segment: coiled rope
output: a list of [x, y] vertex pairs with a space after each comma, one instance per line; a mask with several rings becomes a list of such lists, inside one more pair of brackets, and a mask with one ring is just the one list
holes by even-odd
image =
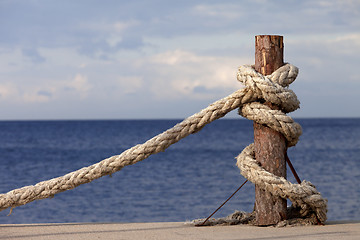
[[[249, 66], [244, 66], [240, 67], [237, 76], [239, 81], [252, 88], [252, 91], [257, 92], [259, 97], [279, 106], [283, 111], [277, 110], [273, 110], [269, 107], [258, 102], [247, 103], [240, 107], [239, 112], [242, 116], [261, 124], [265, 124], [271, 128], [283, 134], [286, 138], [288, 147], [295, 146], [302, 132], [301, 126], [284, 113], [293, 111], [299, 108], [299, 102], [294, 92], [286, 88], [294, 81], [298, 73], [298, 68], [290, 64], [286, 64], [269, 76], [265, 76], [255, 71], [253, 67]], [[294, 207], [301, 207], [300, 215], [306, 216], [312, 209], [321, 223], [326, 222], [327, 202], [316, 189], [314, 185], [309, 182], [304, 180], [299, 184], [293, 184], [285, 179], [268, 172], [259, 165], [255, 158], [254, 144], [250, 144], [236, 157], [237, 161], [237, 165], [240, 169], [243, 176], [261, 188], [277, 196], [284, 198], [289, 198], [292, 202]]]
[[[0, 195], [0, 211], [26, 204], [33, 201], [52, 197], [56, 194], [76, 187], [82, 184], [88, 183], [103, 176], [113, 174], [126, 166], [134, 164], [145, 159], [151, 155], [163, 151], [183, 138], [200, 130], [207, 124], [226, 115], [230, 111], [240, 107], [239, 113], [247, 118], [269, 126], [284, 134], [288, 142], [288, 146], [294, 146], [301, 134], [301, 127], [283, 112], [276, 110], [272, 110], [256, 102], [260, 99], [264, 99], [281, 107], [284, 112], [295, 111], [300, 105], [294, 92], [286, 88], [296, 78], [298, 70], [295, 66], [287, 64], [268, 76], [263, 76], [255, 71], [251, 66], [243, 66], [239, 68], [237, 79], [247, 86], [226, 97], [213, 103], [206, 108], [186, 119], [172, 128], [154, 137], [142, 144], [137, 145], [127, 150], [122, 153], [103, 160], [98, 163], [83, 168], [60, 177], [55, 178], [32, 185], [10, 191]], [[273, 175], [260, 168], [254, 159], [253, 146], [249, 145], [237, 158], [237, 164], [243, 175], [253, 182], [276, 195], [289, 198], [296, 206], [300, 206], [305, 214], [311, 209], [315, 212], [322, 223], [326, 220], [326, 208], [327, 202], [310, 182], [304, 181], [300, 184], [291, 184], [286, 180]]]

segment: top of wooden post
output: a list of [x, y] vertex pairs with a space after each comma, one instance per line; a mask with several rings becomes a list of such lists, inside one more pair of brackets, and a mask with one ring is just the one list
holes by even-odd
[[283, 36], [275, 35], [256, 35], [255, 38], [255, 70], [259, 72], [264, 75], [269, 75], [284, 64], [283, 57], [283, 47], [284, 49], [283, 40]]

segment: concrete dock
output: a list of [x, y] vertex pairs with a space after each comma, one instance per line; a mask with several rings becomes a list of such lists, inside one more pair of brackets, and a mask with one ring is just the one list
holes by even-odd
[[324, 226], [312, 226], [290, 227], [279, 228], [271, 227], [259, 227], [243, 225], [202, 227], [196, 227], [178, 222], [138, 223], [72, 223], [50, 224], [4, 224], [0, 225], [0, 239], [6, 239], [43, 240], [53, 240], [71, 239], [76, 240], [85, 239], [89, 240], [94, 239], [135, 239], [170, 240], [185, 239], [189, 240], [194, 239], [205, 239], [209, 240], [214, 239], [222, 240], [249, 239], [263, 240], [276, 239], [289, 239], [293, 240], [308, 239], [332, 239], [341, 240], [360, 239], [360, 221], [350, 222], [343, 221], [339, 222], [329, 222]]

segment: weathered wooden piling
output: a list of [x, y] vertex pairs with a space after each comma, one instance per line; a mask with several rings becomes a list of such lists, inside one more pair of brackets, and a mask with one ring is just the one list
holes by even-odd
[[[266, 126], [254, 122], [254, 131], [255, 157], [264, 169], [278, 176], [286, 177], [286, 162], [285, 158], [287, 149], [285, 137], [280, 133]], [[269, 75], [284, 64], [283, 57], [283, 37], [275, 35], [259, 35], [255, 37], [255, 70], [264, 75]], [[264, 226], [276, 224], [281, 221], [286, 219], [287, 200], [275, 196], [255, 186], [255, 202], [256, 224], [260, 226]], [[264, 103], [273, 109], [279, 109], [279, 107], [269, 102]]]

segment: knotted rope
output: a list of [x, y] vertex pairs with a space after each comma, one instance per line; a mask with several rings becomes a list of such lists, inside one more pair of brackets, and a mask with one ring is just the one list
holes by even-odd
[[[261, 124], [265, 124], [271, 128], [283, 134], [286, 138], [288, 147], [295, 146], [302, 132], [301, 126], [284, 113], [293, 111], [299, 108], [299, 102], [294, 92], [286, 88], [290, 84], [294, 81], [298, 73], [298, 69], [290, 64], [286, 64], [269, 76], [264, 76], [257, 72], [250, 66], [243, 66], [239, 68], [238, 75], [238, 80], [247, 86], [251, 86], [252, 91], [257, 93], [259, 97], [279, 106], [284, 112], [277, 110], [273, 110], [269, 107], [258, 102], [247, 103], [240, 107], [239, 112], [242, 116]], [[305, 217], [312, 209], [314, 212], [321, 223], [326, 222], [327, 202], [316, 189], [314, 185], [307, 181], [304, 181], [300, 184], [293, 184], [285, 179], [268, 172], [259, 165], [255, 158], [254, 144], [250, 144], [237, 157], [237, 165], [240, 169], [243, 176], [261, 188], [277, 196], [284, 198], [288, 198], [293, 202], [293, 206], [301, 208], [300, 214]]]
[[[175, 126], [143, 143], [130, 148], [122, 153], [103, 160], [93, 165], [83, 168], [60, 177], [37, 183], [37, 184], [13, 190], [0, 195], [0, 211], [9, 208], [13, 208], [37, 200], [52, 197], [56, 194], [76, 187], [82, 184], [88, 183], [103, 176], [113, 174], [126, 166], [134, 164], [145, 159], [151, 155], [163, 151], [183, 138], [200, 130], [207, 124], [226, 115], [230, 111], [240, 107], [240, 113], [250, 119], [270, 126], [283, 133], [288, 141], [288, 146], [295, 145], [301, 133], [301, 127], [290, 118], [280, 111], [271, 110], [255, 102], [260, 99], [264, 99], [281, 107], [284, 112], [294, 111], [300, 106], [295, 94], [290, 90], [286, 88], [296, 78], [298, 71], [296, 67], [286, 64], [270, 75], [265, 77], [258, 73], [250, 66], [239, 67], [238, 80], [244, 83], [246, 87], [237, 91], [226, 97], [213, 103], [198, 113], [191, 116]], [[258, 165], [253, 158], [253, 151], [250, 144], [237, 158], [237, 164], [244, 176], [248, 176], [249, 180], [282, 197], [289, 197], [295, 205], [299, 206], [306, 212], [310, 209], [314, 210], [323, 223], [326, 219], [326, 201], [308, 181], [299, 185], [290, 183], [285, 180], [267, 173], [253, 165]], [[262, 178], [266, 183], [256, 183]], [[277, 188], [276, 183], [285, 185]]]

